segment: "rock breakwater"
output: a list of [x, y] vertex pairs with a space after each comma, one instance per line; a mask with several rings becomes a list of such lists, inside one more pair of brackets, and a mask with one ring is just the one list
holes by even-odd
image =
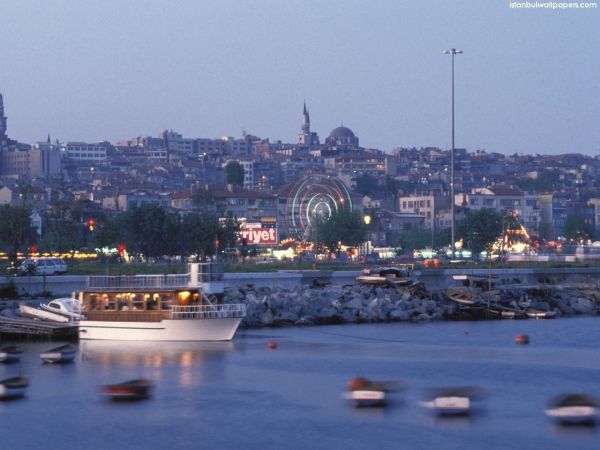
[[[342, 286], [331, 285], [321, 286], [300, 285], [292, 289], [248, 286], [227, 288], [224, 295], [224, 303], [244, 303], [248, 314], [241, 325], [247, 327], [390, 322], [421, 322], [445, 320], [493, 318], [498, 317], [486, 314], [483, 304], [476, 308], [463, 307], [449, 300], [442, 291], [428, 292], [421, 283], [401, 288], [364, 286], [359, 284]], [[523, 288], [519, 287], [506, 287], [499, 290], [498, 299], [502, 305], [524, 311], [527, 307], [541, 311], [554, 311], [557, 316], [588, 315], [597, 314], [600, 309], [600, 291], [595, 287], [577, 286], [568, 287], [552, 286]]]

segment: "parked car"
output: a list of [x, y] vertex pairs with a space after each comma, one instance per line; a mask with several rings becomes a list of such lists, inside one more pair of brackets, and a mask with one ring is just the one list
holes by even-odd
[[67, 266], [65, 262], [62, 258], [46, 257], [40, 257], [42, 258], [28, 259], [24, 260], [19, 267], [20, 274], [49, 275], [66, 273], [67, 269]]

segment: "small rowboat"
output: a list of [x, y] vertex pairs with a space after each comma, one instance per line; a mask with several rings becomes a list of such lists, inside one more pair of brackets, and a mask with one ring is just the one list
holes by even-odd
[[153, 385], [152, 381], [144, 379], [134, 379], [122, 383], [105, 385], [102, 388], [103, 393], [112, 400], [139, 400], [147, 398], [150, 396], [150, 392]]
[[9, 378], [8, 379], [0, 380], [0, 399], [8, 399], [21, 397], [24, 395], [29, 383], [27, 378], [20, 376]]
[[464, 305], [471, 306], [480, 302], [476, 295], [476, 292], [468, 288], [449, 287], [444, 291], [448, 299], [460, 305]]
[[8, 346], [0, 349], [0, 362], [6, 363], [10, 363], [15, 362], [20, 360], [20, 356], [23, 352], [23, 348], [19, 346]]
[[556, 420], [563, 425], [578, 425], [595, 424], [598, 414], [597, 401], [593, 398], [583, 394], [568, 394], [554, 399], [545, 411], [546, 415]]
[[45, 352], [40, 353], [40, 357], [44, 363], [68, 363], [73, 362], [75, 355], [77, 351], [77, 347], [67, 344], [49, 350]]

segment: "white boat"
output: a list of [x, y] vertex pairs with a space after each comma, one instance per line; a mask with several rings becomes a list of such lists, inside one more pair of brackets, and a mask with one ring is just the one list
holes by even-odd
[[364, 388], [366, 389], [354, 390], [350, 391], [346, 393], [345, 397], [349, 400], [353, 401], [357, 407], [384, 406], [386, 402], [386, 394], [385, 390], [372, 389]]
[[598, 416], [597, 402], [593, 398], [583, 394], [569, 394], [559, 397], [552, 401], [549, 407], [545, 411], [546, 415], [562, 424], [568, 425], [589, 424], [595, 424]]
[[351, 401], [356, 407], [373, 407], [386, 406], [388, 399], [388, 395], [390, 392], [404, 388], [404, 383], [397, 381], [374, 381], [361, 377], [352, 378], [348, 383], [347, 391], [343, 397]]
[[20, 357], [23, 352], [23, 348], [19, 346], [13, 346], [4, 347], [0, 349], [0, 362], [5, 363], [10, 363], [14, 362], [19, 361]]
[[54, 313], [64, 316], [71, 320], [79, 320], [82, 318], [81, 309], [81, 304], [76, 300], [72, 298], [59, 298], [51, 301], [47, 304], [42, 303], [40, 307], [45, 310]]
[[8, 379], [0, 380], [0, 399], [9, 399], [21, 397], [24, 395], [28, 386], [28, 379], [22, 376], [16, 376]]
[[532, 308], [529, 308], [524, 311], [528, 318], [543, 319], [553, 318], [557, 315], [556, 311], [545, 311]]
[[73, 361], [78, 348], [70, 344], [66, 344], [61, 346], [53, 348], [45, 352], [40, 353], [40, 357], [44, 363], [68, 363]]
[[432, 410], [439, 415], [466, 415], [472, 413], [473, 402], [482, 398], [484, 394], [482, 390], [476, 387], [464, 386], [466, 387], [449, 387], [437, 388], [430, 390], [426, 401], [421, 402], [421, 406]]
[[35, 319], [55, 322], [64, 323], [70, 322], [68, 318], [62, 315], [52, 312], [32, 307], [20, 303], [19, 307], [20, 311], [23, 316]]
[[462, 396], [439, 396], [429, 401], [420, 403], [423, 406], [433, 410], [441, 415], [464, 415], [469, 413], [471, 404], [470, 398]]
[[88, 289], [79, 294], [85, 319], [79, 320], [79, 338], [85, 340], [158, 341], [224, 341], [231, 340], [246, 313], [245, 304], [217, 304], [208, 300], [208, 295], [223, 288], [222, 264], [206, 263], [190, 264], [190, 273], [183, 275], [153, 275], [110, 277], [88, 277]]

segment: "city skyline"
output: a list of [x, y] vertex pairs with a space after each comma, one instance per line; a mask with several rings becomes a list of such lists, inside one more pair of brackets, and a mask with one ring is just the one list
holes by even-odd
[[312, 128], [322, 138], [342, 123], [354, 131], [364, 146], [389, 151], [396, 147], [450, 147], [450, 63], [442, 51], [453, 46], [466, 52], [456, 61], [456, 147], [510, 153], [552, 154], [571, 153], [597, 154], [600, 149], [600, 131], [596, 125], [600, 109], [598, 81], [600, 63], [589, 55], [599, 54], [600, 38], [595, 31], [599, 9], [579, 11], [513, 10], [502, 0], [483, 5], [473, 1], [403, 5], [381, 0], [377, 2], [286, 2], [260, 1], [247, 6], [238, 2], [179, 2], [176, 6], [162, 1], [78, 5], [67, 1], [13, 3], [4, 5], [0, 21], [7, 63], [0, 72], [0, 90], [3, 94], [10, 138], [29, 143], [45, 139], [48, 133], [61, 140], [114, 142], [137, 136], [155, 136], [161, 129], [171, 129], [190, 137], [239, 136], [243, 130], [272, 141], [295, 142], [301, 123], [301, 106], [305, 99], [310, 110]]

